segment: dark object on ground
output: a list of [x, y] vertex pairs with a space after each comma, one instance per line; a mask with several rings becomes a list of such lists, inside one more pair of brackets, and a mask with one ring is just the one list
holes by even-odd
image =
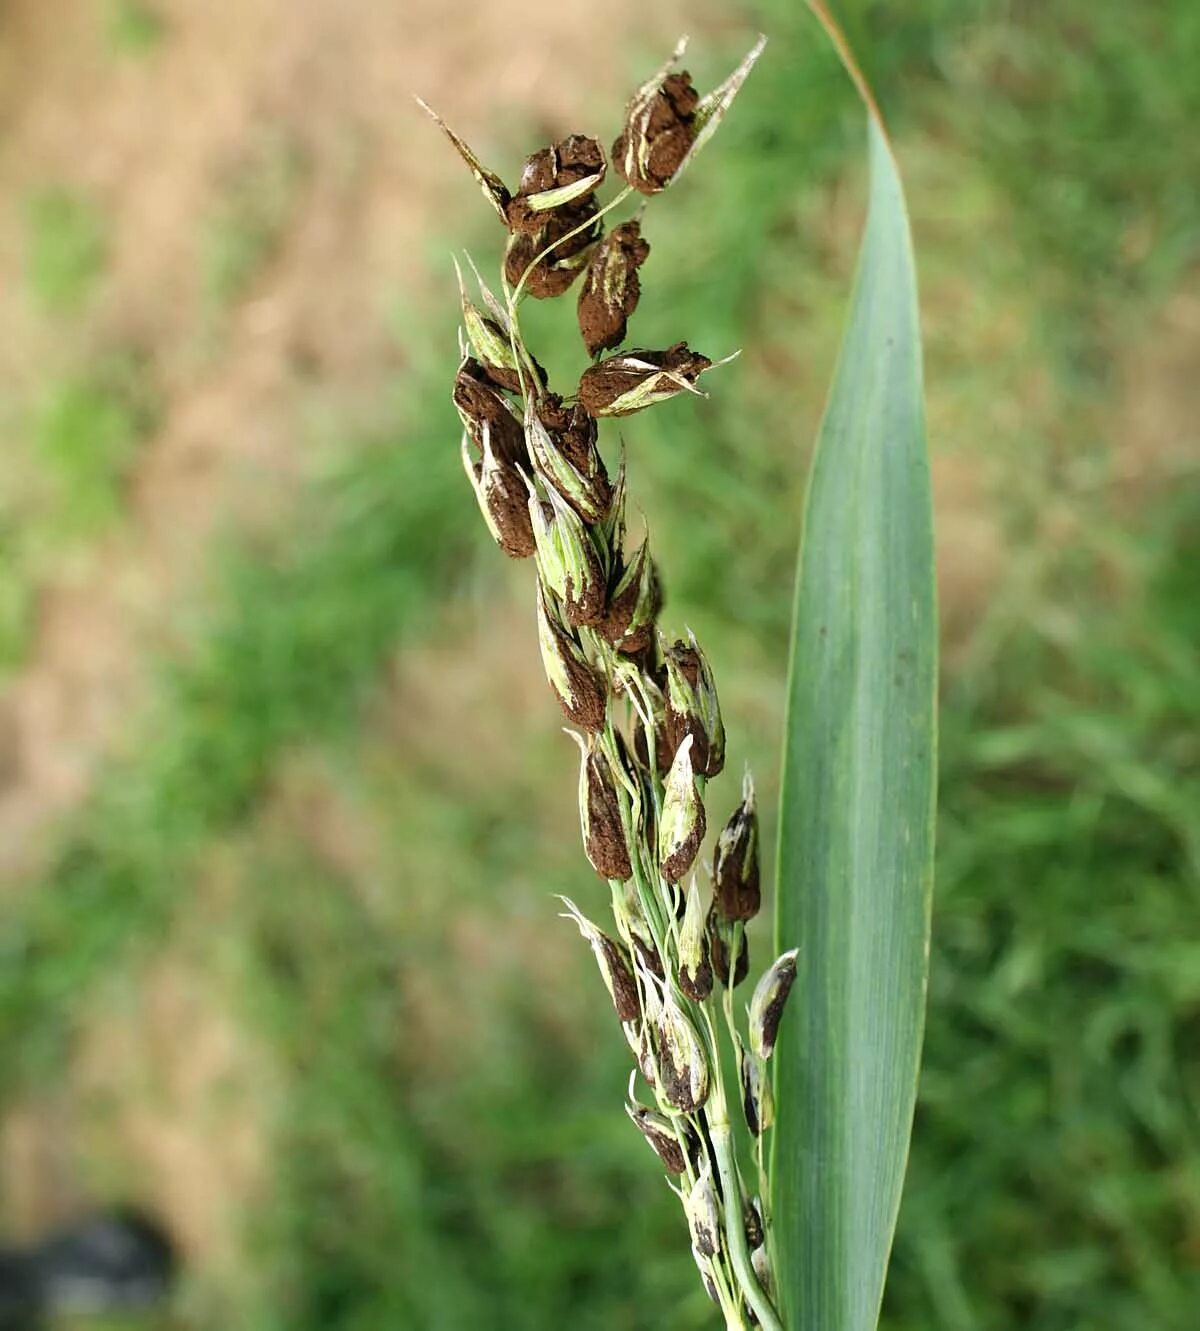
[[59, 1230], [37, 1244], [25, 1249], [0, 1249], [0, 1331], [38, 1331], [50, 1313], [100, 1314], [147, 1307], [166, 1297], [176, 1268], [175, 1249], [168, 1236], [154, 1221], [129, 1209], [94, 1213]]

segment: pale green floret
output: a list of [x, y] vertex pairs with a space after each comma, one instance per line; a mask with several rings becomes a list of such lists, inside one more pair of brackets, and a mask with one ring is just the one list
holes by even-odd
[[588, 522], [598, 522], [606, 511], [599, 501], [590, 477], [579, 472], [555, 444], [548, 431], [537, 414], [531, 395], [526, 401], [523, 422], [528, 451], [538, 474], [546, 481], [549, 488], [567, 499], [583, 516]]
[[678, 178], [704, 145], [716, 131], [766, 45], [766, 36], [760, 35], [757, 41], [736, 69], [716, 88], [702, 98], [696, 108], [692, 122], [695, 136], [686, 155], [672, 177], [672, 182]]
[[462, 437], [461, 452], [464, 469], [471, 484], [481, 512], [490, 533], [499, 544], [503, 543], [502, 536], [493, 518], [485, 487], [485, 478], [488, 474], [489, 462], [492, 467], [498, 466], [490, 445], [489, 433], [485, 428], [483, 443], [483, 460], [481, 464], [475, 462], [470, 450], [469, 437], [464, 433]]
[[604, 180], [605, 170], [603, 166], [600, 171], [569, 184], [523, 197], [524, 203], [532, 210], [537, 211], [554, 209], [572, 202], [592, 192]]
[[553, 511], [551, 518], [547, 519], [542, 502], [533, 492], [530, 497], [529, 506], [535, 542], [537, 567], [544, 583], [564, 602], [580, 602], [600, 574], [598, 556], [588, 531], [574, 510], [551, 488], [548, 498]]
[[472, 150], [423, 99], [418, 96], [414, 98], [441, 129], [471, 171], [485, 198], [497, 213], [501, 220], [507, 224], [506, 205], [510, 196], [508, 190], [498, 176], [483, 166]]
[[486, 366], [518, 372], [518, 363], [510, 343], [497, 328], [494, 322], [468, 300], [463, 301], [463, 316], [468, 338], [476, 357]]
[[678, 948], [679, 966], [693, 976], [697, 974], [704, 960], [704, 948], [706, 915], [696, 881], [693, 877], [688, 893], [684, 916], [680, 927]]
[[631, 356], [624, 358], [622, 368], [627, 368], [630, 372], [647, 376], [605, 406], [598, 414], [615, 416], [629, 414], [674, 397], [684, 390], [702, 398], [708, 396], [682, 375]]
[[547, 678], [555, 692], [573, 709], [580, 704], [572, 685], [570, 673], [563, 658], [563, 651], [573, 651], [577, 654], [579, 664], [586, 666], [587, 662], [581, 649], [577, 648], [567, 640], [564, 634], [556, 633], [550, 622], [543, 591], [540, 585], [537, 590], [537, 623], [539, 647]]
[[684, 1199], [684, 1206], [694, 1247], [699, 1254], [710, 1258], [718, 1251], [721, 1231], [720, 1216], [713, 1182], [711, 1165], [707, 1162]]
[[692, 1023], [669, 990], [658, 1025], [660, 1037], [660, 1063], [667, 1065], [682, 1079], [673, 1087], [660, 1087], [665, 1096], [679, 1107], [689, 1110], [702, 1106], [707, 1099], [709, 1091], [709, 1070], [706, 1050]]
[[665, 781], [663, 802], [659, 828], [659, 862], [664, 864], [686, 849], [695, 838], [704, 815], [703, 805], [696, 784], [691, 758], [691, 751], [694, 737], [689, 733], [679, 745]]

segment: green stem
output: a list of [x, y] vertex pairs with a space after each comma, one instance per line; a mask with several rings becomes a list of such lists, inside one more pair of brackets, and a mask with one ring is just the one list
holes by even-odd
[[709, 1133], [716, 1159], [724, 1200], [726, 1242], [742, 1292], [758, 1318], [762, 1331], [784, 1331], [783, 1325], [770, 1301], [761, 1288], [753, 1269], [747, 1244], [741, 1205], [743, 1195], [733, 1149], [731, 1129], [727, 1117], [717, 1122], [710, 1116]]

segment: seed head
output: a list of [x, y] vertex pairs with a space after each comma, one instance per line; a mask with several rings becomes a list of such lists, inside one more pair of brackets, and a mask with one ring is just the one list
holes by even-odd
[[[525, 403], [524, 430], [529, 455], [539, 476], [570, 505], [583, 521], [589, 524], [596, 524], [609, 512], [612, 502], [612, 490], [602, 461], [596, 448], [594, 423], [562, 410], [561, 399], [549, 399], [537, 404], [530, 397]], [[561, 421], [569, 422], [565, 428], [558, 428]]]
[[528, 467], [528, 461], [523, 429], [520, 419], [501, 390], [489, 379], [481, 363], [473, 357], [465, 357], [461, 363], [456, 376], [452, 397], [463, 426], [476, 446], [482, 451], [482, 438], [485, 428], [490, 431], [493, 449], [502, 460]]
[[629, 562], [618, 566], [618, 576], [609, 594], [607, 610], [598, 627], [600, 634], [620, 652], [626, 655], [637, 655], [653, 642], [655, 621], [661, 610], [661, 590], [655, 566], [649, 555], [648, 536], [638, 548]]
[[637, 798], [638, 786], [625, 772], [626, 760], [620, 736], [612, 740], [605, 734], [590, 736], [586, 742], [575, 735], [581, 750], [579, 801], [584, 847], [590, 863], [600, 876], [611, 881], [625, 882], [633, 875], [627, 829], [636, 825], [637, 813], [631, 802], [631, 792]]
[[699, 1255], [712, 1259], [720, 1248], [720, 1215], [713, 1182], [711, 1165], [706, 1161], [702, 1170], [686, 1196], [684, 1204], [694, 1247]]
[[682, 991], [695, 1002], [703, 1002], [713, 990], [713, 976], [705, 927], [705, 914], [694, 878], [687, 894], [686, 904], [679, 934], [679, 984]]
[[743, 780], [743, 799], [719, 835], [714, 856], [713, 877], [715, 909], [724, 921], [749, 920], [757, 914], [761, 905], [758, 823], [754, 786], [748, 771]]
[[[726, 987], [731, 986], [731, 958], [735, 935], [734, 927], [719, 918], [714, 905], [708, 915], [708, 929], [712, 966], [717, 980]], [[749, 944], [744, 932], [737, 943], [737, 951], [732, 970], [732, 987], [739, 985], [746, 979], [749, 967]]]
[[539, 578], [537, 589], [537, 617], [539, 646], [548, 679], [568, 720], [581, 729], [591, 733], [601, 730], [606, 722], [607, 696], [604, 681], [589, 661], [575, 636], [560, 621], [557, 614], [550, 609]]
[[629, 961], [617, 943], [583, 915], [569, 898], [560, 897], [568, 912], [564, 918], [572, 918], [591, 947], [621, 1023], [634, 1022], [640, 1015], [641, 1011], [637, 988]]
[[590, 356], [618, 346], [626, 336], [627, 322], [636, 309], [640, 296], [640, 282], [637, 270], [649, 255], [650, 245], [641, 237], [639, 220], [635, 218], [613, 229], [598, 245], [591, 255], [578, 302], [578, 319], [582, 337]]
[[545, 384], [545, 371], [524, 348], [519, 339], [515, 336], [503, 309], [481, 281], [479, 285], [489, 312], [484, 311], [468, 297], [461, 270], [455, 260], [455, 267], [459, 285], [463, 322], [470, 345], [486, 377], [495, 385], [509, 392], [518, 393], [522, 391], [522, 377], [539, 387]]
[[703, 1286], [713, 1304], [721, 1305], [721, 1298], [714, 1278], [712, 1261], [697, 1250], [693, 1244], [691, 1251], [702, 1279]]
[[551, 488], [548, 492], [548, 500], [542, 500], [531, 486], [527, 498], [527, 511], [535, 544], [539, 576], [546, 587], [556, 595], [562, 604], [567, 622], [574, 627], [595, 623], [603, 616], [606, 596], [606, 580], [599, 554], [589, 532], [577, 515]]
[[627, 109], [624, 129], [612, 148], [614, 167], [629, 184], [644, 194], [656, 194], [673, 181], [716, 130], [765, 45], [765, 39], [761, 37], [739, 66], [717, 89], [700, 99], [687, 72], [673, 72], [685, 49], [686, 41], [680, 41], [670, 59], [636, 92]]
[[769, 1059], [775, 1046], [779, 1024], [796, 976], [796, 961], [799, 949], [791, 949], [778, 957], [760, 979], [753, 993], [749, 1007], [749, 1031], [752, 1049], [761, 1060]]
[[[686, 1167], [687, 1159], [672, 1120], [662, 1114], [630, 1102], [626, 1107], [626, 1111], [631, 1120], [653, 1148], [668, 1171], [677, 1175], [682, 1174]], [[681, 1131], [690, 1156], [698, 1151], [698, 1143], [691, 1128], [681, 1121]]]
[[592, 195], [604, 179], [607, 167], [603, 151], [597, 141], [582, 135], [573, 134], [557, 143], [532, 154], [524, 164], [519, 189], [506, 208], [506, 220], [513, 231], [536, 234], [545, 229], [551, 213], [567, 209]]
[[586, 268], [592, 248], [600, 236], [600, 223], [593, 220], [598, 210], [594, 197], [589, 195], [578, 202], [544, 214], [545, 220], [537, 230], [514, 231], [510, 236], [504, 255], [504, 273], [509, 285], [538, 299], [552, 298], [563, 294]]
[[764, 1065], [760, 1059], [739, 1044], [738, 1054], [743, 1106], [747, 1127], [753, 1136], [761, 1136], [774, 1122], [774, 1101], [769, 1079], [763, 1076]]
[[666, 778], [658, 840], [660, 871], [667, 882], [674, 883], [684, 876], [694, 862], [706, 830], [705, 809], [696, 784], [691, 758], [693, 737], [689, 734], [679, 746]]
[[501, 458], [493, 447], [490, 427], [484, 423], [481, 438], [482, 460], [478, 462], [473, 458], [467, 434], [463, 434], [461, 451], [464, 469], [471, 483], [489, 531], [504, 552], [514, 558], [526, 557], [534, 552], [535, 545], [524, 481], [516, 465]]
[[673, 997], [668, 993], [658, 1018], [657, 1080], [660, 1092], [666, 1101], [683, 1112], [690, 1113], [701, 1107], [707, 1099], [710, 1085], [707, 1055], [694, 1026]]
[[664, 723], [665, 742], [669, 752], [673, 752], [686, 734], [694, 738], [693, 761], [697, 774], [709, 777], [717, 776], [723, 768], [725, 756], [725, 735], [717, 692], [710, 665], [694, 636], [689, 631], [689, 642], [677, 641], [663, 654], [666, 673], [666, 711]]
[[598, 417], [628, 415], [686, 391], [705, 396], [695, 385], [700, 375], [714, 365], [710, 359], [689, 349], [685, 341], [661, 351], [639, 349], [607, 357], [584, 371], [578, 387], [578, 399], [591, 416]]

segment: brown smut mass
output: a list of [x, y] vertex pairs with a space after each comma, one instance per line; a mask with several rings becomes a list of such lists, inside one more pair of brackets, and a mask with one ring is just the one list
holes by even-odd
[[[593, 416], [630, 414], [636, 407], [613, 412], [613, 405], [633, 389], [652, 380], [660, 379], [663, 371], [692, 385], [712, 364], [711, 359], [690, 350], [686, 342], [679, 342], [664, 350], [635, 349], [603, 360], [584, 371], [578, 389], [578, 399], [586, 411]], [[673, 380], [662, 378], [663, 385], [683, 392]]]
[[588, 840], [586, 850], [590, 861], [599, 875], [610, 880], [627, 881], [633, 874], [622, 822], [619, 802], [609, 761], [603, 753], [591, 752], [587, 755], [585, 768]]
[[589, 354], [593, 356], [619, 345], [626, 336], [628, 320], [636, 310], [640, 296], [640, 279], [637, 271], [649, 255], [650, 245], [641, 237], [639, 220], [633, 219], [615, 228], [600, 242], [590, 260], [579, 296], [577, 312], [580, 331]]
[[652, 195], [664, 189], [680, 168], [696, 136], [694, 121], [699, 98], [687, 70], [669, 75], [652, 103], [645, 131], [647, 153], [645, 167], [636, 161], [633, 170], [627, 171], [625, 162], [630, 136], [638, 133], [638, 128], [628, 123], [611, 148], [615, 168], [629, 184], [643, 194]]

